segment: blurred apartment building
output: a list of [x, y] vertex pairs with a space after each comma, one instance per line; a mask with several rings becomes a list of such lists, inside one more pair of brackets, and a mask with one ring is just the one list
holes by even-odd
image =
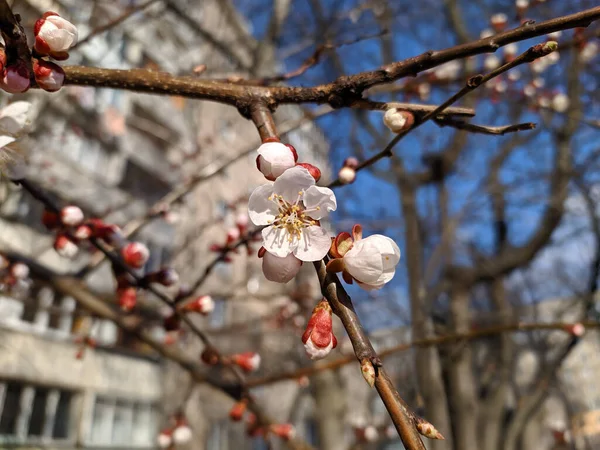
[[[140, 216], [172, 189], [206, 167], [218, 167], [224, 161], [259, 145], [257, 131], [235, 109], [212, 103], [187, 101], [179, 98], [149, 96], [122, 91], [69, 87], [56, 94], [36, 92], [1, 98], [2, 104], [21, 99], [33, 102], [31, 132], [24, 146], [29, 149], [31, 177], [62, 201], [79, 205], [86, 213], [122, 225]], [[34, 283], [28, 297], [16, 299], [0, 293], [0, 447], [121, 448], [154, 448], [156, 437], [166, 415], [179, 405], [169, 403], [178, 387], [169, 382], [169, 366], [108, 322], [96, 321], [93, 330], [100, 346], [79, 360], [74, 357], [78, 348], [73, 342], [82, 322], [74, 299], [61, 297], [48, 288]], [[248, 73], [254, 43], [244, 23], [234, 14], [227, 1], [159, 1], [73, 51], [68, 63], [120, 69], [143, 67], [182, 75], [191, 74], [195, 66], [206, 63], [209, 74]], [[254, 168], [254, 156], [251, 152], [184, 197], [174, 210], [179, 220], [156, 219], [135, 236], [149, 246], [152, 256], [145, 269], [151, 272], [164, 264], [174, 264], [184, 281], [192, 281], [212, 257], [207, 247], [224, 241], [227, 226], [234, 221], [234, 214], [244, 210], [242, 199], [264, 180]], [[9, 182], [0, 180], [0, 250], [19, 252], [32, 257], [60, 273], [70, 273], [86, 265], [86, 254], [67, 261], [53, 252], [51, 239], [40, 223], [42, 206]], [[229, 323], [261, 316], [270, 309], [269, 301], [281, 288], [263, 280], [256, 256], [237, 255], [232, 264], [219, 265], [205, 291], [213, 293], [217, 304], [215, 313], [201, 325], [221, 330]], [[42, 12], [53, 9], [78, 24], [81, 39], [98, 26], [108, 22], [136, 3], [131, 1], [98, 2], [90, 0], [16, 0], [11, 2], [29, 32]], [[306, 125], [286, 136], [305, 160], [322, 164], [326, 161], [326, 144], [315, 126]], [[214, 426], [210, 413], [199, 415], [191, 427], [201, 433], [194, 448], [217, 448], [219, 425]], [[100, 295], [110, 296], [115, 285], [108, 265], [102, 265], [87, 277], [88, 284]], [[294, 108], [284, 108], [277, 115], [281, 122], [300, 120], [302, 112]], [[236, 344], [224, 339], [225, 349], [236, 349]], [[190, 409], [200, 409], [202, 402]]]

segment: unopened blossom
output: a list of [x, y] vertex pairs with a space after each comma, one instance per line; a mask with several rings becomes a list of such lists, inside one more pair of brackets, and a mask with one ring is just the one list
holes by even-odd
[[30, 86], [30, 75], [29, 70], [26, 65], [20, 62], [15, 63], [15, 64], [5, 67], [2, 73], [2, 77], [0, 79], [0, 87], [5, 91], [13, 94], [26, 92]]
[[484, 66], [485, 70], [490, 71], [491, 71], [499, 67], [501, 62], [499, 58], [495, 55], [488, 55], [484, 60]]
[[301, 261], [316, 261], [322, 259], [328, 252], [331, 242], [329, 234], [325, 229], [321, 227], [318, 221], [326, 216], [337, 208], [337, 204], [334, 192], [327, 188], [315, 186], [315, 180], [306, 168], [294, 167], [285, 172], [272, 184], [267, 184], [257, 187], [249, 198], [248, 206], [250, 219], [256, 226], [267, 225], [262, 231], [263, 245], [267, 252], [279, 257], [285, 257], [292, 254]]
[[42, 89], [49, 92], [56, 92], [64, 85], [65, 73], [61, 67], [54, 63], [42, 60], [34, 60], [33, 65], [33, 70], [35, 79], [38, 86]]
[[408, 111], [400, 110], [396, 108], [389, 108], [385, 112], [383, 120], [385, 125], [394, 133], [399, 133], [409, 128], [413, 125], [414, 121], [414, 117], [412, 113]]
[[173, 430], [172, 435], [173, 443], [180, 445], [185, 444], [191, 441], [192, 437], [192, 430], [184, 419], [178, 421], [178, 423]]
[[60, 212], [60, 218], [63, 225], [70, 226], [77, 226], [81, 224], [84, 219], [84, 214], [80, 207], [74, 206], [67, 206], [62, 208]]
[[34, 30], [35, 42], [34, 47], [37, 53], [41, 55], [49, 55], [57, 59], [66, 59], [68, 56], [68, 50], [77, 43], [78, 37], [78, 32], [77, 27], [70, 22], [53, 12], [47, 12], [35, 23]]
[[25, 279], [29, 276], [30, 272], [29, 268], [26, 264], [22, 263], [14, 263], [10, 268], [10, 272], [13, 277], [17, 279]]
[[416, 428], [420, 434], [430, 439], [440, 440], [444, 440], [444, 436], [429, 422], [419, 417], [417, 420]]
[[161, 431], [157, 438], [157, 445], [161, 448], [165, 449], [169, 448], [172, 444], [173, 443], [172, 434], [172, 430], [170, 429], [166, 429], [162, 431]]
[[241, 369], [248, 373], [257, 371], [260, 365], [261, 359], [260, 355], [255, 352], [247, 352], [239, 354], [231, 355], [231, 360], [234, 364], [238, 365]]
[[490, 23], [493, 28], [496, 32], [499, 32], [503, 30], [506, 26], [508, 21], [508, 17], [503, 13], [499, 13], [492, 15], [490, 19]]
[[356, 178], [356, 170], [350, 167], [342, 167], [338, 173], [338, 178], [341, 184], [349, 184], [353, 182]]
[[321, 172], [319, 168], [311, 164], [307, 163], [298, 163], [297, 162], [296, 167], [302, 167], [308, 170], [308, 171], [314, 179], [316, 183], [320, 180], [321, 176]]
[[569, 106], [569, 98], [566, 94], [562, 93], [557, 93], [552, 99], [552, 109], [557, 112], [562, 113], [566, 112]]
[[297, 161], [298, 156], [294, 148], [281, 143], [282, 142], [264, 142], [258, 149], [258, 155], [256, 161], [257, 168], [268, 180], [273, 181], [288, 169], [294, 167]]
[[245, 412], [246, 412], [248, 403], [247, 399], [243, 399], [238, 402], [236, 402], [232, 408], [229, 413], [229, 416], [232, 421], [241, 421]]
[[292, 424], [287, 423], [283, 424], [273, 424], [269, 426], [270, 432], [277, 436], [286, 441], [294, 438], [296, 434], [295, 428]]
[[307, 355], [313, 360], [324, 359], [337, 345], [337, 339], [333, 333], [332, 314], [331, 308], [327, 300], [323, 299], [314, 309], [306, 329], [302, 335], [302, 339]]
[[213, 311], [215, 306], [214, 301], [210, 295], [202, 295], [187, 303], [182, 307], [182, 310], [190, 312], [195, 312], [199, 313], [203, 315], [208, 315]]
[[372, 425], [368, 425], [364, 430], [364, 438], [366, 442], [374, 442], [378, 439], [379, 435], [379, 434], [376, 428]]
[[56, 238], [53, 245], [54, 248], [59, 255], [66, 258], [73, 258], [78, 252], [78, 247], [76, 243], [71, 240], [68, 236], [62, 234], [58, 234]]
[[135, 287], [130, 286], [117, 289], [117, 296], [119, 305], [123, 310], [127, 312], [132, 310], [136, 306], [137, 300], [137, 291]]
[[142, 243], [138, 242], [131, 242], [124, 246], [121, 250], [121, 255], [125, 263], [130, 266], [137, 269], [141, 268], [145, 265], [149, 258], [150, 254], [148, 247]]
[[73, 233], [73, 237], [80, 241], [89, 239], [92, 235], [92, 231], [90, 227], [86, 225], [81, 225], [76, 227], [75, 231]]
[[279, 283], [286, 283], [292, 280], [299, 271], [303, 263], [291, 253], [284, 257], [279, 257], [269, 252], [265, 252], [262, 258], [262, 270], [267, 280]]
[[343, 255], [344, 268], [358, 283], [362, 287], [368, 290], [381, 288], [393, 278], [395, 274], [395, 269], [400, 259], [400, 250], [394, 241], [386, 236], [375, 234], [354, 242], [352, 248]]

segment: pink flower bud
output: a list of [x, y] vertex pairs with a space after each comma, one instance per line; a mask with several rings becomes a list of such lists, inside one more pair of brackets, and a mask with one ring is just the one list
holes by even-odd
[[232, 421], [241, 421], [245, 412], [247, 409], [247, 400], [243, 399], [242, 400], [234, 404], [234, 405], [230, 411], [229, 416]]
[[240, 230], [237, 228], [231, 228], [227, 233], [226, 244], [230, 244], [238, 240], [240, 236]]
[[59, 255], [66, 258], [73, 258], [78, 252], [78, 247], [76, 243], [71, 240], [68, 236], [62, 234], [58, 234], [54, 242], [54, 248]]
[[8, 93], [22, 93], [27, 91], [30, 86], [30, 76], [29, 71], [26, 65], [22, 63], [16, 63], [16, 64], [6, 67], [2, 74], [2, 78], [0, 81], [0, 87]]
[[47, 12], [35, 23], [34, 30], [35, 42], [34, 49], [41, 55], [49, 55], [57, 59], [66, 59], [68, 56], [67, 52], [71, 47], [77, 43], [78, 35], [77, 27], [54, 12]]
[[40, 88], [49, 92], [56, 92], [64, 85], [65, 73], [61, 67], [54, 63], [42, 60], [34, 60], [33, 65], [34, 76], [37, 84]]
[[385, 113], [383, 120], [385, 125], [394, 133], [399, 133], [408, 129], [414, 124], [414, 116], [411, 112], [407, 111], [399, 110], [395, 108], [388, 108]]
[[145, 265], [149, 258], [150, 254], [149, 249], [143, 244], [139, 242], [131, 242], [122, 248], [121, 255], [125, 263], [130, 266], [137, 269], [141, 268]]
[[183, 305], [181, 309], [188, 312], [195, 312], [199, 313], [203, 315], [207, 315], [211, 313], [214, 309], [214, 301], [210, 295], [204, 295], [196, 298], [192, 301]]
[[164, 449], [169, 448], [172, 444], [173, 441], [172, 436], [172, 430], [170, 429], [166, 429], [162, 431], [161, 432], [157, 438], [157, 443], [159, 447]]
[[359, 162], [357, 158], [353, 157], [349, 157], [344, 160], [343, 167], [348, 167], [354, 169], [355, 169], [359, 166]]
[[64, 225], [69, 226], [77, 226], [81, 224], [84, 220], [84, 216], [83, 212], [79, 207], [75, 206], [66, 206], [61, 210], [60, 215], [61, 221]]
[[86, 240], [90, 238], [92, 234], [92, 231], [90, 227], [86, 225], [79, 225], [75, 230], [73, 234], [73, 235], [77, 240], [82, 241]]
[[303, 263], [291, 253], [285, 257], [279, 257], [265, 251], [262, 257], [262, 270], [267, 280], [279, 283], [286, 283], [293, 279], [299, 271]]
[[566, 332], [570, 333], [572, 336], [576, 337], [580, 337], [584, 335], [585, 331], [585, 327], [583, 324], [579, 323], [574, 323], [576, 324], [569, 325], [564, 328]]
[[261, 359], [259, 354], [255, 352], [246, 352], [240, 354], [232, 355], [231, 360], [234, 364], [238, 365], [241, 369], [248, 373], [254, 372], [258, 370], [260, 363]]
[[341, 184], [348, 184], [353, 183], [356, 177], [356, 172], [353, 168], [347, 167], [342, 167], [338, 173], [338, 178]]
[[10, 269], [10, 273], [14, 278], [22, 280], [27, 278], [30, 274], [30, 270], [28, 266], [22, 263], [17, 262], [12, 265]]
[[236, 225], [240, 231], [241, 232], [243, 232], [247, 227], [249, 222], [249, 218], [247, 213], [240, 213], [236, 218]]
[[379, 435], [378, 431], [377, 430], [373, 425], [368, 425], [370, 426], [365, 427], [363, 437], [364, 435], [364, 440], [367, 442], [374, 442], [378, 439]]
[[136, 288], [132, 287], [122, 288], [117, 290], [118, 304], [123, 310], [127, 312], [132, 310], [135, 306], [137, 302], [137, 293]]
[[305, 331], [302, 336], [302, 341], [304, 344], [307, 355], [313, 360], [325, 358], [337, 344], [337, 340], [332, 331], [332, 311], [328, 302], [324, 298], [314, 309]]
[[192, 435], [192, 431], [190, 427], [186, 424], [184, 425], [179, 425], [174, 429], [172, 434], [173, 442], [178, 445], [185, 444], [191, 441]]
[[303, 167], [308, 170], [310, 174], [315, 180], [315, 183], [319, 181], [321, 177], [321, 171], [315, 166], [311, 164], [307, 163], [297, 163], [296, 166], [300, 166]]
[[500, 32], [503, 31], [507, 24], [508, 20], [507, 15], [502, 13], [498, 13], [491, 16], [490, 21], [491, 26], [493, 27], [496, 32]]
[[256, 159], [256, 164], [258, 169], [268, 180], [273, 181], [285, 171], [289, 168], [294, 167], [297, 159], [297, 155], [294, 149], [279, 142], [264, 142], [258, 149], [258, 155]]
[[293, 425], [288, 423], [284, 424], [274, 424], [270, 425], [269, 430], [275, 435], [286, 441], [293, 439], [296, 435], [296, 431]]

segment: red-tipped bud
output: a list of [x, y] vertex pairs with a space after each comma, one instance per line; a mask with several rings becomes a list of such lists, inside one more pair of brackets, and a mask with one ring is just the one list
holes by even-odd
[[227, 233], [226, 242], [228, 245], [233, 243], [237, 241], [240, 237], [240, 232], [239, 228], [231, 228]]
[[181, 309], [182, 311], [191, 312], [195, 312], [199, 313], [203, 315], [207, 315], [211, 313], [214, 309], [214, 301], [210, 295], [204, 295], [198, 297], [182, 306]]
[[157, 444], [159, 448], [165, 449], [170, 448], [173, 442], [172, 435], [173, 430], [169, 428], [161, 431], [157, 438]]
[[78, 35], [77, 27], [54, 12], [47, 12], [35, 23], [34, 30], [35, 42], [34, 49], [41, 55], [49, 55], [56, 59], [66, 59], [68, 56], [68, 50], [77, 43]]
[[303, 167], [308, 170], [310, 174], [315, 180], [315, 183], [319, 181], [321, 177], [321, 171], [315, 166], [311, 164], [307, 163], [297, 163], [296, 166], [300, 166]]
[[355, 169], [359, 166], [359, 162], [357, 158], [353, 157], [349, 157], [344, 160], [343, 167], [348, 167], [354, 169]]
[[293, 439], [296, 435], [296, 431], [293, 425], [288, 423], [284, 424], [272, 424], [269, 428], [270, 432], [277, 436], [286, 441]]
[[82, 241], [86, 240], [90, 238], [92, 234], [92, 231], [90, 227], [86, 225], [81, 225], [77, 227], [73, 233], [73, 237], [80, 241]]
[[244, 233], [248, 226], [249, 222], [249, 218], [247, 213], [240, 213], [236, 218], [236, 226], [237, 226], [240, 233]]
[[0, 80], [0, 87], [8, 93], [22, 93], [27, 91], [30, 86], [30, 75], [29, 70], [25, 64], [19, 62], [5, 68], [2, 73], [2, 77]]
[[61, 210], [60, 215], [61, 222], [66, 226], [72, 226], [74, 227], [79, 225], [83, 222], [84, 218], [83, 211], [79, 207], [75, 206], [66, 206]]
[[244, 352], [246, 353], [236, 354], [231, 356], [231, 360], [234, 364], [238, 365], [241, 369], [248, 373], [254, 372], [258, 370], [260, 363], [261, 359], [259, 354], [255, 352]]
[[136, 306], [137, 300], [137, 291], [135, 287], [126, 287], [117, 290], [118, 304], [123, 310], [127, 312], [132, 310]]
[[232, 421], [241, 421], [245, 412], [247, 409], [247, 399], [243, 399], [236, 403], [235, 403], [229, 413], [229, 416]]
[[492, 15], [490, 19], [490, 23], [492, 27], [496, 32], [500, 32], [504, 30], [508, 22], [508, 18], [505, 14], [501, 13], [497, 13], [497, 14]]
[[298, 155], [296, 150], [295, 147], [290, 144], [285, 144], [291, 151], [294, 157], [294, 161], [297, 162], [298, 160]]
[[73, 258], [78, 252], [78, 247], [76, 243], [71, 240], [68, 236], [63, 234], [58, 234], [54, 242], [54, 248], [59, 255], [66, 258]]
[[302, 339], [307, 355], [313, 360], [325, 358], [337, 344], [337, 340], [332, 331], [332, 310], [327, 300], [323, 299], [314, 309], [306, 329], [302, 335]]
[[34, 59], [33, 66], [34, 77], [39, 87], [44, 90], [50, 92], [56, 92], [64, 85], [65, 73], [61, 67], [54, 63], [47, 61]]
[[145, 265], [149, 258], [150, 254], [149, 250], [146, 245], [139, 242], [131, 242], [123, 247], [121, 250], [121, 255], [125, 263], [130, 266], [137, 269], [141, 268]]

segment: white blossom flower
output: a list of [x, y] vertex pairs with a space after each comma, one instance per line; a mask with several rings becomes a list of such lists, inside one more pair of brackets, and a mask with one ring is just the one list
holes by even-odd
[[484, 62], [484, 66], [485, 70], [490, 71], [495, 69], [499, 67], [501, 62], [499, 58], [495, 55], [489, 55], [485, 58]]
[[298, 158], [297, 154], [293, 148], [279, 142], [265, 142], [258, 149], [258, 156], [256, 160], [257, 167], [269, 181], [273, 181], [288, 169], [295, 166]]
[[78, 37], [78, 32], [77, 27], [70, 22], [55, 13], [47, 12], [42, 18], [37, 21], [34, 28], [35, 42], [35, 50], [42, 55], [49, 55], [63, 59], [65, 54], [71, 47], [77, 43]]
[[19, 179], [24, 177], [25, 173], [25, 163], [24, 156], [10, 149], [6, 146], [15, 142], [19, 134], [27, 124], [27, 120], [31, 105], [29, 102], [19, 101], [10, 104], [0, 110], [0, 171], [5, 172], [8, 177], [12, 179]]
[[327, 253], [330, 247], [331, 239], [329, 233], [321, 227], [318, 221], [326, 216], [337, 208], [337, 204], [334, 192], [327, 188], [315, 186], [315, 180], [306, 168], [300, 167], [294, 167], [285, 171], [273, 184], [269, 183], [256, 188], [249, 198], [248, 205], [250, 220], [256, 225], [269, 225], [262, 230], [263, 244], [266, 250], [274, 255], [282, 258], [292, 254], [301, 261], [316, 261], [322, 259]]
[[390, 238], [379, 234], [375, 234], [359, 240], [355, 241], [351, 249], [343, 255], [344, 268], [359, 284], [363, 288], [368, 290], [381, 288], [393, 278], [395, 274], [395, 269], [400, 259], [400, 250], [396, 243]]

